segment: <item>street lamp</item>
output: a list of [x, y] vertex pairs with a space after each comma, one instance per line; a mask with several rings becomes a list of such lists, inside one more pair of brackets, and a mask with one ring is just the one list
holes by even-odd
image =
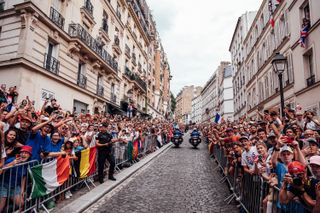
[[285, 117], [284, 106], [284, 98], [283, 85], [282, 76], [286, 68], [287, 64], [287, 58], [281, 54], [280, 53], [276, 53], [276, 54], [272, 61], [272, 64], [274, 72], [278, 75], [279, 81], [280, 92], [281, 108], [281, 115], [283, 119]]

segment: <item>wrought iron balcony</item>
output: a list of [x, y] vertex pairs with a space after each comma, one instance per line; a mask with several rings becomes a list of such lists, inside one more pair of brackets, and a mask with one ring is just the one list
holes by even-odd
[[131, 55], [130, 53], [131, 51], [128, 45], [126, 43], [125, 48], [125, 53], [130, 59]]
[[132, 62], [134, 65], [138, 65], [136, 63], [136, 57], [135, 53], [132, 53]]
[[98, 84], [97, 87], [97, 95], [100, 96], [104, 96], [104, 87], [103, 86]]
[[99, 42], [95, 39], [79, 24], [71, 24], [70, 23], [68, 32], [71, 37], [75, 37], [79, 39], [93, 51], [99, 55], [108, 65], [112, 67], [114, 71], [118, 72], [118, 64], [111, 56], [106, 50], [101, 47], [100, 42]]
[[87, 84], [87, 77], [85, 75], [81, 74], [79, 74], [78, 77], [77, 84], [81, 87], [85, 88]]
[[57, 10], [52, 7], [50, 9], [50, 18], [59, 28], [63, 29], [65, 20], [64, 18]]
[[120, 40], [118, 36], [115, 36], [114, 39], [114, 45], [119, 46], [120, 46]]
[[94, 8], [91, 2], [89, 1], [91, 0], [85, 0], [84, 3], [84, 8], [92, 17], [93, 15], [93, 8]]
[[59, 71], [60, 63], [56, 58], [52, 57], [52, 55], [45, 54], [44, 63], [44, 68], [50, 72], [51, 72], [57, 75], [59, 74]]
[[117, 102], [117, 96], [115, 94], [111, 93], [111, 101], [115, 103]]
[[309, 87], [315, 84], [315, 75], [310, 76], [306, 81], [307, 81], [307, 87]]
[[147, 90], [147, 86], [145, 82], [136, 74], [130, 71], [130, 70], [127, 66], [125, 69], [125, 74], [130, 80], [134, 81], [145, 91]]

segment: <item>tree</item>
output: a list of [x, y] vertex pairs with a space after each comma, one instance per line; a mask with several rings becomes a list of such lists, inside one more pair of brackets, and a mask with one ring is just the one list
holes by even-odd
[[173, 114], [176, 108], [176, 99], [171, 91], [171, 111]]

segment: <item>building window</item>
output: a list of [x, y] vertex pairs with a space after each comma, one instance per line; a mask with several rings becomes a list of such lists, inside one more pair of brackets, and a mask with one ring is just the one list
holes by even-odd
[[304, 59], [305, 75], [307, 80], [306, 81], [307, 86], [310, 86], [314, 84], [315, 82], [314, 62], [313, 50], [311, 49], [305, 54], [304, 55]]
[[103, 12], [102, 27], [102, 28], [107, 34], [108, 30], [108, 16], [106, 12], [104, 10]]
[[5, 5], [5, 1], [4, 0], [0, 0], [0, 12], [4, 11]]
[[58, 45], [54, 44], [55, 43], [49, 41], [48, 44], [47, 49], [45, 55], [44, 64], [44, 68], [49, 71], [53, 73], [58, 74], [59, 70], [60, 63], [59, 62], [57, 59], [58, 47]]
[[81, 87], [85, 88], [87, 84], [86, 70], [86, 66], [85, 63], [84, 63], [80, 61], [78, 65], [78, 75], [77, 84]]
[[304, 5], [302, 9], [303, 9], [303, 18], [307, 18], [306, 19], [310, 20], [310, 10], [309, 3], [308, 3]]

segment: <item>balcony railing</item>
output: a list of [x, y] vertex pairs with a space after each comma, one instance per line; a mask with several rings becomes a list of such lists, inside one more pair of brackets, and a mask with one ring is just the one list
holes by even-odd
[[103, 86], [98, 84], [97, 87], [97, 95], [100, 96], [104, 96], [104, 87]]
[[79, 74], [78, 77], [77, 84], [81, 87], [85, 88], [87, 84], [87, 77], [85, 75], [81, 74]]
[[314, 83], [315, 85], [315, 75], [313, 75], [306, 80], [307, 82], [307, 87], [309, 87], [313, 85]]
[[115, 103], [117, 102], [117, 96], [115, 94], [111, 93], [111, 101]]
[[55, 9], [52, 6], [50, 9], [50, 18], [59, 28], [63, 29], [65, 20], [61, 14]]
[[116, 46], [120, 46], [120, 41], [118, 36], [115, 36], [114, 39], [114, 43]]
[[84, 8], [92, 17], [93, 15], [93, 8], [94, 8], [91, 2], [89, 1], [91, 0], [85, 0], [84, 3]]
[[108, 65], [112, 67], [114, 71], [118, 72], [118, 64], [107, 51], [100, 46], [98, 41], [91, 36], [80, 24], [71, 24], [70, 23], [68, 32], [71, 37], [75, 37], [79, 39], [93, 51], [99, 55]]
[[144, 10], [141, 9], [141, 4], [140, 6], [139, 1], [129, 1], [129, 3], [132, 7], [137, 16], [144, 31], [148, 37], [150, 37], [149, 30], [147, 28], [146, 20], [148, 20], [148, 18]]
[[130, 59], [131, 55], [130, 53], [131, 51], [128, 45], [126, 43], [125, 48], [125, 53]]
[[44, 64], [44, 68], [49, 71], [57, 75], [59, 74], [59, 72], [60, 62], [55, 58], [50, 55], [46, 54], [45, 53]]
[[135, 53], [132, 53], [132, 62], [135, 66], [136, 64], [136, 57]]
[[125, 75], [128, 76], [129, 79], [136, 82], [145, 92], [147, 90], [147, 86], [145, 82], [136, 74], [130, 71], [130, 70], [127, 66], [125, 69]]

